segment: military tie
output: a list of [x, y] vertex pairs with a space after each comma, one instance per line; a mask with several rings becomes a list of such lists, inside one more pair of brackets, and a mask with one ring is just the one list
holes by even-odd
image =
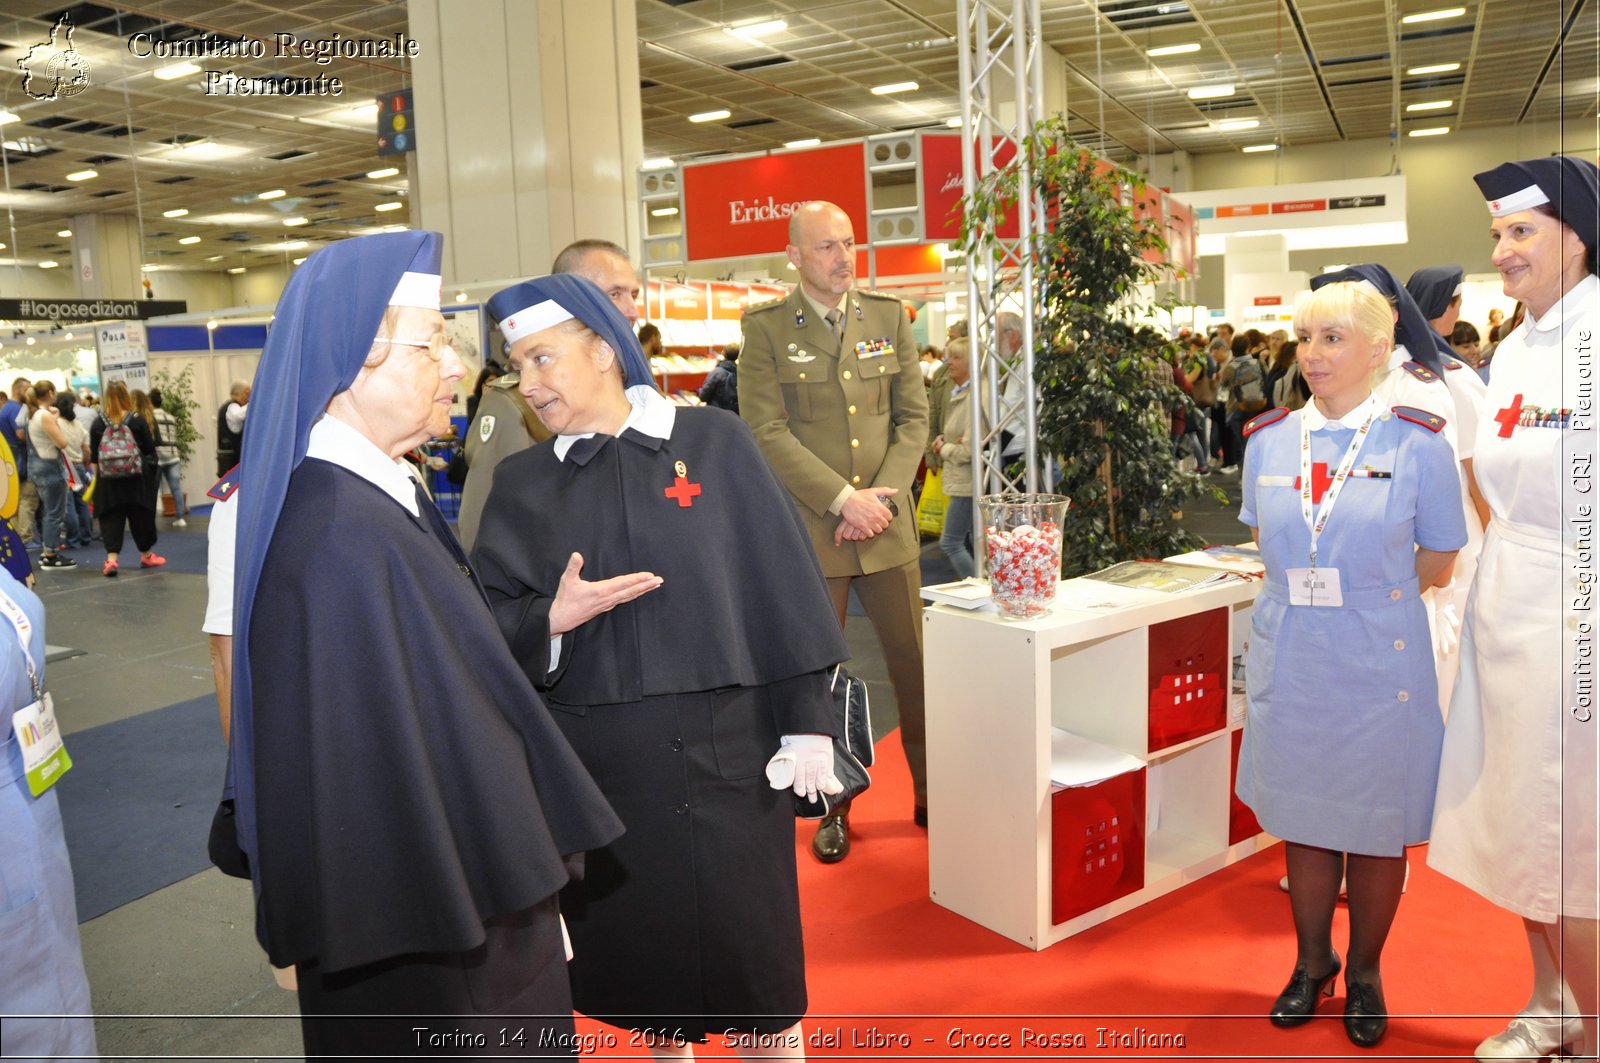
[[842, 311], [836, 307], [828, 311], [825, 316], [835, 340], [836, 350], [842, 343]]

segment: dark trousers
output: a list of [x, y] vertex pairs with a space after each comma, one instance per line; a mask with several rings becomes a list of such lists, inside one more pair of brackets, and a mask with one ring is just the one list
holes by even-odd
[[905, 565], [865, 575], [827, 578], [827, 585], [840, 622], [844, 626], [850, 587], [854, 587], [878, 637], [895, 695], [902, 740], [912, 779], [915, 805], [920, 808], [927, 805], [927, 786], [923, 660], [923, 631], [920, 564], [916, 559]]
[[325, 975], [315, 963], [297, 965], [305, 1053], [308, 1063], [330, 1058], [443, 1058], [463, 1056], [572, 1058], [577, 1047], [565, 956], [554, 897], [533, 908], [487, 922], [485, 943], [467, 952], [407, 955]]
[[97, 515], [100, 521], [104, 545], [108, 554], [122, 552], [125, 526], [131, 526], [135, 545], [141, 554], [149, 552], [157, 542], [157, 533], [154, 510], [134, 504], [125, 506], [97, 507]]

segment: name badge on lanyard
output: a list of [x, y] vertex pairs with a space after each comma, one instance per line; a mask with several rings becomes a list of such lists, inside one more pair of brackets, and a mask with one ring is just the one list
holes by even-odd
[[42, 689], [30, 647], [32, 624], [23, 610], [7, 595], [0, 591], [0, 612], [13, 628], [20, 646], [35, 700], [14, 713], [12, 723], [21, 751], [30, 792], [37, 798], [54, 785], [73, 765], [66, 751], [50, 695]]
[[1357, 431], [1322, 498], [1320, 506], [1313, 515], [1313, 473], [1311, 460], [1309, 427], [1301, 420], [1300, 481], [1300, 496], [1302, 516], [1310, 533], [1309, 567], [1288, 569], [1285, 573], [1292, 605], [1319, 607], [1342, 607], [1342, 591], [1338, 569], [1318, 566], [1318, 543], [1345, 484], [1348, 480], [1377, 414], [1375, 408]]

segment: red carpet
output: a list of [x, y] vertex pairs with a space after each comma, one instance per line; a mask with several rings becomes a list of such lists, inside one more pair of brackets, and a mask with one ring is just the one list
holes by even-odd
[[[1388, 1036], [1375, 1050], [1357, 1050], [1343, 1035], [1343, 982], [1312, 1023], [1292, 1031], [1272, 1027], [1263, 1016], [1293, 967], [1294, 943], [1287, 897], [1277, 886], [1284, 867], [1279, 846], [1037, 954], [936, 905], [928, 897], [926, 834], [912, 824], [910, 786], [896, 731], [880, 743], [873, 788], [851, 814], [853, 850], [842, 864], [822, 866], [809, 854], [810, 823], [798, 824], [797, 838], [811, 1008], [805, 1023], [810, 1057], [1144, 1059], [1232, 1060], [1471, 1059], [1473, 1047], [1526, 1001], [1531, 975], [1519, 920], [1424, 866], [1423, 849], [1411, 851], [1412, 876], [1384, 957], [1385, 995], [1393, 1011]], [[1335, 921], [1334, 944], [1343, 954], [1347, 928], [1342, 904]], [[695, 1049], [701, 1057], [733, 1054], [715, 1043]], [[598, 1055], [630, 1055], [624, 1045]]]

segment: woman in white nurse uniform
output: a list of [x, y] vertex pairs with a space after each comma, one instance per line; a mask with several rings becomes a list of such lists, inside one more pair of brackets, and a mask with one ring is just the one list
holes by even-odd
[[1595, 341], [1600, 322], [1600, 279], [1595, 276], [1600, 219], [1600, 169], [1570, 156], [1503, 164], [1474, 178], [1489, 202], [1495, 263], [1507, 295], [1527, 304], [1527, 318], [1498, 348], [1474, 455], [1477, 480], [1492, 514], [1463, 631], [1461, 669], [1446, 730], [1429, 864], [1525, 919], [1536, 978], [1531, 1000], [1508, 1028], [1479, 1045], [1479, 1060], [1538, 1058], [1570, 1045], [1592, 1060], [1597, 1050], [1597, 778], [1600, 774], [1595, 696], [1594, 526], [1600, 495], [1595, 489]]

